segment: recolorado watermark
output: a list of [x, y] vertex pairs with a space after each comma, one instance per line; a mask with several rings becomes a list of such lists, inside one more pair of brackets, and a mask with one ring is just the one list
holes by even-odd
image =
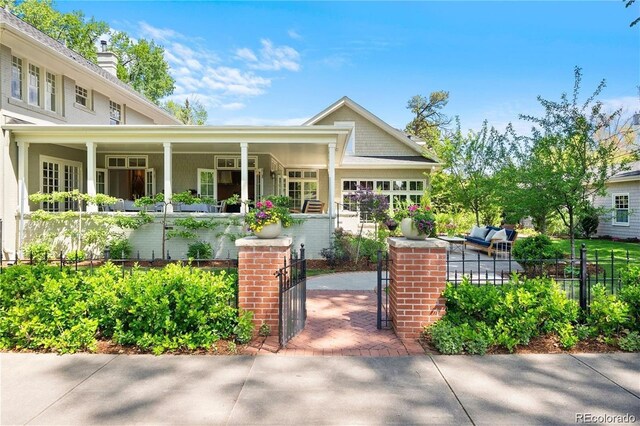
[[618, 414], [614, 415], [610, 414], [577, 413], [576, 413], [576, 423], [583, 424], [629, 424], [636, 423], [637, 419], [636, 416], [627, 413], [625, 414]]

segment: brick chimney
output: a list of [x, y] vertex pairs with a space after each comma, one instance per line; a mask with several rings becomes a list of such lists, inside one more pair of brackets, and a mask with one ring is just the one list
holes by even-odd
[[117, 76], [117, 65], [118, 61], [116, 55], [112, 52], [107, 51], [107, 43], [104, 39], [101, 42], [101, 51], [97, 52], [98, 65], [106, 71], [113, 75], [113, 76]]

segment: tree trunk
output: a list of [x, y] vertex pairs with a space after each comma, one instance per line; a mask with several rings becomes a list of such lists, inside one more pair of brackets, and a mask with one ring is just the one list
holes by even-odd
[[576, 257], [575, 256], [575, 234], [574, 230], [575, 226], [574, 221], [574, 216], [573, 209], [568, 209], [569, 221], [569, 234], [570, 242], [571, 254], [571, 258], [572, 262]]

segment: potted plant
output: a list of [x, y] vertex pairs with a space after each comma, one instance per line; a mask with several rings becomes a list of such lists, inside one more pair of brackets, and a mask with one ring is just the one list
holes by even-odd
[[282, 227], [289, 227], [293, 222], [291, 215], [286, 207], [274, 204], [271, 200], [264, 200], [256, 203], [255, 209], [253, 209], [246, 214], [244, 219], [249, 231], [254, 233], [258, 238], [267, 239], [275, 238], [281, 234]]
[[424, 207], [414, 204], [397, 211], [394, 217], [395, 220], [400, 222], [401, 231], [407, 239], [422, 240], [435, 235], [436, 223], [434, 213], [428, 205]]

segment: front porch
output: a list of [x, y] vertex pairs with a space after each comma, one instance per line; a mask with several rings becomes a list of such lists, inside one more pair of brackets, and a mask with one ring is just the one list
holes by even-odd
[[[70, 203], [34, 203], [29, 201], [29, 194], [77, 190], [89, 195], [106, 194], [118, 199], [116, 204], [104, 207], [88, 204], [85, 211], [92, 214], [110, 214], [105, 212], [133, 213], [140, 209], [134, 203], [136, 198], [163, 193], [168, 202], [174, 193], [188, 191], [207, 201], [193, 205], [167, 204], [166, 208], [171, 220], [186, 215], [226, 218], [235, 213], [239, 216], [247, 211], [249, 203], [270, 195], [290, 197], [292, 211], [301, 210], [305, 200], [314, 199], [324, 203], [323, 215], [303, 215], [306, 220], [325, 224], [312, 227], [306, 233], [314, 236], [306, 243], [303, 235], [299, 239], [307, 244], [312, 240], [324, 245], [316, 251], [328, 246], [334, 224], [335, 212], [336, 164], [342, 160], [350, 129], [331, 126], [269, 127], [251, 128], [241, 127], [217, 128], [189, 126], [55, 126], [10, 125], [11, 139], [17, 146], [16, 160], [18, 196], [16, 208], [16, 249], [18, 253], [29, 238], [27, 226], [31, 212], [40, 209], [52, 212], [76, 210]], [[132, 233], [133, 245], [144, 256], [148, 256], [155, 222]], [[232, 245], [221, 244], [216, 251], [233, 256]], [[243, 202], [229, 206], [221, 201], [237, 195]], [[177, 247], [177, 256], [184, 250]]]

